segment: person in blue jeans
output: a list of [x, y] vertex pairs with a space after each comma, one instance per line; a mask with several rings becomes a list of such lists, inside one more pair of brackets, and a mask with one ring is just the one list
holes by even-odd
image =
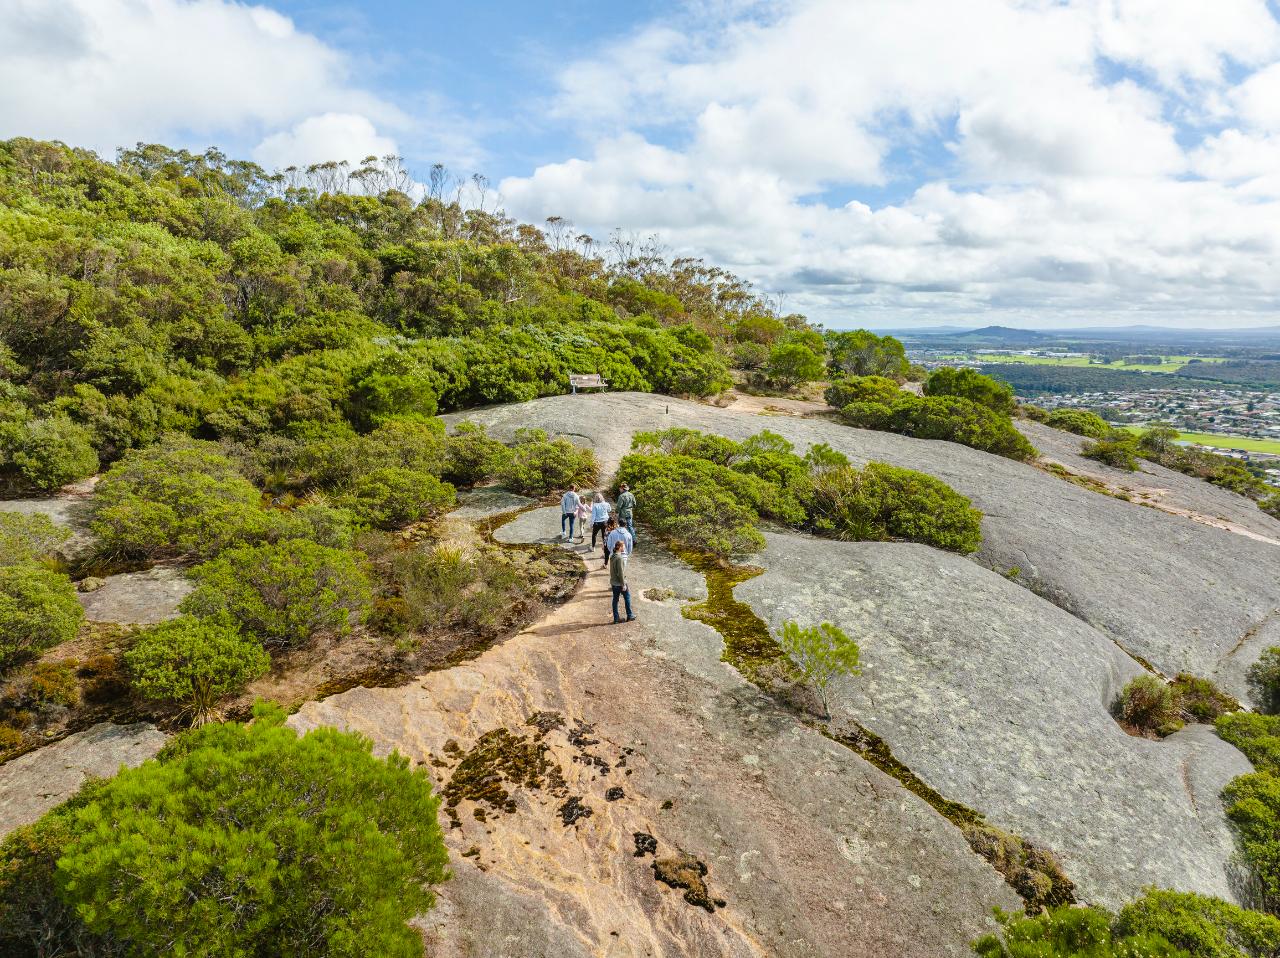
[[[562, 497], [561, 503], [562, 509], [562, 529], [561, 536], [567, 541], [573, 539], [575, 521], [577, 516], [580, 500], [576, 485], [571, 485]], [[565, 534], [566, 522], [568, 530], [567, 537]]]
[[624, 621], [619, 617], [618, 610], [619, 597], [624, 600], [626, 614], [626, 621], [634, 621], [636, 617], [633, 613], [629, 593], [629, 587], [627, 579], [627, 556], [625, 550], [625, 544], [621, 541], [617, 541], [609, 561], [609, 570], [612, 595], [612, 603], [613, 623]]

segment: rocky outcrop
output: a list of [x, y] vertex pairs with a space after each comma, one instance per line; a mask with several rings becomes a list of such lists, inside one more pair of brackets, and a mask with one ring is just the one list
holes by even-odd
[[145, 723], [126, 725], [102, 723], [33, 752], [26, 753], [0, 766], [0, 837], [21, 826], [33, 823], [50, 810], [75, 794], [89, 777], [112, 777], [122, 766], [134, 768], [157, 753], [168, 737], [152, 725]]
[[[593, 447], [607, 472], [627, 452], [633, 431], [686, 425], [739, 439], [767, 427], [802, 447], [824, 441], [859, 463], [877, 460], [930, 473], [969, 497], [984, 512], [982, 562], [1004, 573], [1017, 569], [1019, 582], [1111, 637], [1128, 652], [1169, 676], [1183, 670], [1220, 678], [1233, 695], [1248, 697], [1242, 670], [1230, 661], [1255, 648], [1258, 629], [1280, 608], [1280, 546], [1085, 489], [1029, 465], [992, 456], [959, 445], [849, 428], [834, 421], [783, 416], [765, 417], [647, 394], [620, 393], [556, 397], [468, 413], [464, 417], [488, 424], [497, 435], [507, 436], [520, 426], [572, 431]], [[1201, 513], [1214, 514], [1221, 491], [1202, 483], [1203, 489], [1186, 486], [1181, 494]], [[1257, 507], [1238, 504], [1240, 515]]]
[[837, 723], [855, 721], [880, 736], [903, 763], [939, 792], [987, 815], [990, 821], [1057, 853], [1081, 900], [1117, 907], [1151, 884], [1232, 898], [1229, 864], [1234, 844], [1217, 794], [1230, 779], [1251, 769], [1241, 754], [1201, 725], [1158, 742], [1128, 736], [1108, 711], [1124, 683], [1144, 671], [1103, 634], [997, 574], [963, 558], [915, 544], [828, 542], [791, 534], [771, 534], [759, 563], [766, 572], [738, 586], [735, 595], [755, 608], [776, 632], [787, 619], [807, 625], [833, 621], [861, 644], [864, 674], [840, 683], [832, 709]]
[[153, 624], [176, 617], [180, 603], [195, 587], [178, 567], [158, 566], [148, 570], [107, 576], [89, 592], [81, 591], [78, 596], [88, 619], [95, 622], [135, 625]]
[[[396, 749], [429, 768], [445, 795], [444, 821], [457, 877], [440, 889], [441, 907], [424, 921], [431, 954], [454, 956], [720, 955], [733, 956], [931, 956], [968, 954], [967, 943], [988, 927], [991, 906], [1016, 907], [1018, 900], [989, 865], [971, 852], [958, 830], [909, 792], [845, 748], [808, 728], [721, 662], [718, 634], [680, 615], [680, 600], [648, 601], [641, 594], [703, 595], [702, 578], [642, 539], [631, 577], [639, 621], [614, 627], [609, 618], [607, 581], [593, 552], [589, 578], [574, 599], [537, 625], [466, 665], [428, 675], [401, 689], [357, 689], [303, 707], [289, 722], [300, 730], [326, 723], [370, 735], [379, 754]], [[552, 541], [559, 532], [557, 507], [527, 512], [497, 533], [508, 541]]]

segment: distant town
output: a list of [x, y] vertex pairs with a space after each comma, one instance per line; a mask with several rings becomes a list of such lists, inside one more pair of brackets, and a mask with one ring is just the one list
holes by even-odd
[[1221, 383], [1199, 378], [1249, 362], [1259, 365], [1256, 359], [1210, 354], [1188, 350], [1177, 354], [1148, 348], [1136, 353], [1118, 354], [1115, 348], [1040, 346], [1018, 348], [996, 345], [962, 345], [949, 338], [940, 341], [908, 343], [911, 360], [929, 368], [946, 365], [971, 365], [1010, 381], [1020, 398], [1047, 409], [1076, 408], [1092, 410], [1118, 427], [1140, 429], [1157, 423], [1170, 425], [1181, 433], [1181, 440], [1248, 463], [1268, 480], [1280, 485], [1280, 385]]

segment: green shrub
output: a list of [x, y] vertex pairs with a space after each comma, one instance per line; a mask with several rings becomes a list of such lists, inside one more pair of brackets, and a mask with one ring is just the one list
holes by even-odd
[[592, 449], [579, 447], [563, 436], [549, 439], [543, 430], [517, 430], [515, 444], [499, 475], [503, 483], [516, 492], [531, 495], [540, 495], [556, 490], [566, 489], [571, 484], [590, 485], [597, 479], [598, 469]]
[[99, 461], [87, 430], [64, 416], [54, 416], [49, 418], [33, 419], [0, 427], [0, 466], [10, 477], [11, 486], [39, 491], [53, 491], [71, 482], [93, 475], [98, 469]]
[[1115, 935], [1128, 939], [1144, 936], [1161, 936], [1193, 958], [1268, 958], [1280, 954], [1280, 919], [1255, 911], [1251, 911], [1218, 899], [1196, 894], [1167, 890], [1148, 889], [1142, 898], [1126, 906], [1120, 911], [1115, 924]]
[[33, 563], [0, 567], [0, 667], [7, 667], [24, 658], [34, 656], [51, 647], [74, 638], [85, 615], [73, 585], [66, 575]]
[[1182, 727], [1182, 708], [1178, 691], [1156, 676], [1145, 674], [1136, 677], [1126, 684], [1122, 691], [1116, 707], [1116, 714], [1122, 722], [1139, 732], [1161, 736], [1168, 735]]
[[381, 529], [398, 528], [426, 518], [453, 504], [455, 500], [455, 488], [430, 474], [403, 468], [381, 468], [359, 476], [337, 497], [339, 502], [365, 523]]
[[1110, 424], [1093, 412], [1076, 409], [1058, 409], [1049, 413], [1043, 421], [1047, 426], [1094, 439], [1105, 439], [1112, 431]]
[[1145, 453], [1155, 456], [1158, 462], [1160, 457], [1178, 450], [1177, 443], [1180, 437], [1179, 430], [1167, 425], [1158, 423], [1145, 429], [1139, 434], [1138, 441], [1139, 446]]
[[169, 555], [210, 556], [227, 547], [268, 538], [281, 517], [260, 508], [260, 493], [213, 444], [173, 438], [148, 449], [132, 451], [108, 471], [96, 487], [90, 510], [90, 528], [102, 553], [122, 557], [151, 559]]
[[769, 347], [763, 344], [749, 341], [737, 343], [733, 348], [731, 355], [731, 359], [733, 367], [746, 370], [759, 370], [768, 363], [770, 355]]
[[284, 537], [289, 538], [305, 538], [327, 547], [337, 549], [349, 549], [353, 542], [358, 521], [356, 514], [348, 509], [329, 505], [323, 502], [313, 501], [299, 507], [291, 514], [296, 524], [297, 534]]
[[231, 549], [192, 571], [197, 587], [181, 604], [182, 611], [209, 618], [227, 612], [240, 628], [269, 648], [294, 646], [306, 642], [313, 634], [323, 631], [346, 633], [353, 620], [362, 621], [373, 598], [365, 561], [360, 554], [329, 548], [304, 540], [290, 540], [276, 544]]
[[459, 486], [470, 487], [500, 474], [506, 467], [511, 455], [510, 449], [499, 441], [488, 436], [483, 425], [466, 422], [457, 424], [455, 432], [445, 440], [445, 460], [443, 470], [444, 477]]
[[1260, 771], [1238, 777], [1228, 784], [1223, 793], [1227, 816], [1235, 828], [1240, 855], [1249, 868], [1254, 882], [1249, 895], [1261, 909], [1280, 914], [1280, 775]]
[[1247, 673], [1249, 683], [1265, 709], [1272, 713], [1280, 712], [1280, 646], [1273, 646], [1264, 650], [1257, 661], [1250, 666]]
[[816, 530], [836, 537], [855, 541], [904, 539], [966, 554], [977, 550], [981, 544], [981, 513], [971, 507], [971, 501], [939, 480], [915, 471], [873, 462], [861, 470], [848, 466], [825, 470], [814, 478], [810, 510]]
[[1240, 709], [1241, 705], [1236, 699], [1224, 692], [1211, 680], [1197, 677], [1186, 673], [1179, 673], [1170, 684], [1178, 699], [1181, 710], [1187, 720], [1203, 723], [1212, 723], [1223, 715]]
[[1280, 493], [1275, 493], [1267, 496], [1259, 501], [1259, 508], [1272, 517], [1280, 519]]
[[632, 449], [641, 452], [654, 452], [702, 459], [721, 466], [730, 466], [742, 460], [744, 454], [740, 444], [724, 437], [684, 427], [673, 427], [665, 430], [634, 433], [632, 440]]
[[204, 619], [185, 616], [142, 630], [124, 657], [132, 688], [145, 699], [173, 701], [191, 713], [193, 724], [201, 724], [211, 716], [218, 700], [241, 691], [251, 681], [267, 672], [271, 659], [257, 640], [243, 636], [227, 617]]
[[825, 371], [824, 358], [800, 342], [783, 342], [776, 345], [771, 349], [766, 372], [770, 380], [784, 390], [789, 390], [800, 384], [820, 379]]
[[929, 374], [923, 386], [923, 394], [928, 397], [945, 396], [961, 397], [1005, 416], [1011, 415], [1016, 405], [1012, 386], [983, 374], [972, 368], [940, 367]]
[[1138, 447], [1135, 440], [1127, 435], [1116, 438], [1099, 440], [1086, 443], [1080, 452], [1084, 457], [1093, 459], [1111, 467], [1128, 471], [1135, 471], [1138, 467]]
[[1047, 421], [1050, 412], [1042, 407], [1026, 402], [1019, 402], [1015, 409], [1015, 414], [1023, 418], [1042, 423]]
[[830, 405], [841, 410], [852, 402], [872, 402], [887, 406], [892, 404], [900, 394], [900, 387], [895, 380], [880, 376], [847, 376], [838, 378], [832, 381], [824, 392], [824, 400]]
[[1218, 736], [1238, 748], [1254, 766], [1257, 771], [1280, 776], [1280, 715], [1260, 715], [1243, 711], [1223, 715], [1215, 724]]
[[1122, 939], [1113, 936], [1111, 915], [1101, 908], [1058, 906], [1033, 917], [996, 912], [1002, 929], [996, 934], [986, 935], [974, 943], [974, 950], [980, 958], [1191, 958], [1157, 933]]
[[875, 402], [854, 402], [843, 408], [841, 414], [845, 422], [855, 427], [888, 431], [923, 439], [952, 441], [983, 451], [1013, 459], [1028, 460], [1036, 457], [1036, 451], [1021, 433], [1017, 431], [1009, 417], [962, 397], [946, 395], [920, 398], [908, 393], [900, 393], [891, 405]]
[[485, 631], [497, 625], [506, 611], [536, 587], [529, 573], [521, 574], [508, 563], [502, 550], [485, 550], [469, 556], [456, 548], [437, 544], [431, 547], [397, 551], [391, 560], [389, 579], [398, 594], [399, 611], [396, 616], [403, 631], [428, 632], [445, 628]]
[[[445, 879], [447, 861], [429, 777], [395, 753], [385, 761], [372, 758], [369, 739], [325, 728], [300, 736], [283, 724], [283, 712], [261, 711], [253, 725], [211, 724], [176, 739], [158, 757], [97, 787], [76, 809], [55, 812], [37, 854], [27, 856], [25, 872], [75, 911], [50, 918], [77, 920], [88, 934], [120, 945], [129, 954], [169, 954], [177, 941], [195, 955], [421, 956], [421, 938], [405, 922], [431, 908], [434, 898], [428, 886]], [[51, 883], [46, 870], [51, 858], [56, 864]]]
[[41, 513], [27, 514], [9, 511], [0, 511], [0, 565], [9, 565], [50, 558], [71, 538], [70, 530], [57, 525], [47, 516]]
[[875, 375], [900, 380], [905, 379], [910, 371], [903, 344], [892, 336], [879, 336], [866, 330], [854, 330], [845, 332], [833, 332], [826, 335], [830, 367], [833, 372], [857, 376]]
[[823, 708], [823, 717], [830, 719], [829, 696], [831, 681], [840, 676], [852, 677], [860, 674], [860, 649], [857, 643], [833, 623], [824, 622], [815, 627], [803, 628], [793, 620], [784, 623], [782, 629], [775, 639], [779, 649], [795, 668], [802, 682], [812, 687], [818, 696]]
[[127, 951], [124, 944], [89, 932], [77, 915], [75, 907], [60, 896], [56, 878], [57, 862], [77, 834], [75, 814], [95, 797], [106, 784], [105, 780], [90, 779], [79, 793], [32, 824], [14, 829], [0, 844], [0, 954], [15, 956], [92, 956], [96, 958], [125, 958]]
[[[725, 484], [725, 475], [732, 470], [692, 457], [631, 454], [622, 459], [617, 476], [619, 482], [627, 482], [644, 507], [644, 522], [658, 534], [671, 539], [688, 548], [723, 557], [740, 557], [760, 551], [764, 546], [764, 539], [757, 529], [760, 514]], [[756, 477], [738, 477], [749, 480]]]

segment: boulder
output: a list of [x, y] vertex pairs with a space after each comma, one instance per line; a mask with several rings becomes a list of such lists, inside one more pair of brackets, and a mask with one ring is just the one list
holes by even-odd
[[150, 723], [138, 723], [127, 725], [102, 723], [37, 750], [26, 753], [0, 765], [0, 838], [21, 826], [33, 823], [50, 810], [75, 794], [89, 777], [111, 777], [122, 767], [135, 767], [155, 755], [167, 740], [167, 736]]
[[1160, 742], [1133, 737], [1121, 730], [1109, 711], [1124, 684], [1144, 671], [1106, 635], [968, 559], [916, 544], [831, 542], [790, 534], [769, 534], [760, 563], [766, 572], [739, 585], [734, 595], [752, 606], [776, 633], [788, 619], [805, 626], [832, 621], [860, 644], [864, 674], [837, 682], [831, 709], [836, 720], [855, 721], [879, 735], [903, 764], [944, 795], [985, 814], [990, 822], [1056, 852], [1082, 900], [1117, 908], [1151, 884], [1231, 899], [1233, 841], [1218, 794], [1231, 779], [1251, 769], [1244, 757], [1205, 726], [1193, 726]]
[[179, 604], [195, 587], [183, 574], [182, 570], [172, 566], [158, 566], [145, 571], [116, 574], [100, 579], [96, 587], [86, 590], [82, 588], [78, 596], [90, 621], [109, 623], [147, 625], [177, 617]]

